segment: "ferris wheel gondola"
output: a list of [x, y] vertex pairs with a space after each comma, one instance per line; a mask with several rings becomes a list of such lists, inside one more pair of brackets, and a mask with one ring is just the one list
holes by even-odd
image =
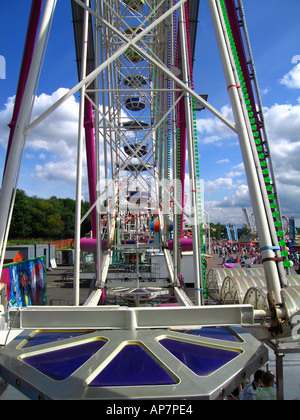
[[123, 83], [126, 87], [133, 88], [140, 88], [147, 85], [148, 83], [148, 79], [145, 77], [141, 75], [131, 75], [123, 79]]
[[150, 125], [148, 122], [142, 121], [128, 121], [124, 123], [123, 123], [122, 127], [127, 130], [130, 131], [136, 131], [140, 130], [149, 129]]
[[143, 57], [132, 48], [128, 48], [125, 52], [124, 54], [127, 60], [131, 62], [132, 63], [140, 63], [143, 59]]
[[125, 102], [125, 106], [128, 110], [137, 112], [143, 110], [146, 106], [145, 100], [138, 96], [134, 97], [135, 96], [130, 96], [132, 97], [127, 98]]
[[129, 8], [136, 12], [140, 11], [145, 5], [145, 0], [124, 0], [124, 2], [128, 8]]
[[148, 164], [141, 163], [139, 160], [140, 159], [133, 158], [130, 162], [125, 165], [124, 170], [132, 172], [143, 172], [148, 171], [152, 169], [152, 166]]
[[129, 146], [125, 146], [124, 149], [125, 153], [130, 156], [136, 153], [137, 155], [141, 157], [147, 155], [148, 151], [148, 146], [146, 145], [141, 146], [138, 144], [133, 144]]

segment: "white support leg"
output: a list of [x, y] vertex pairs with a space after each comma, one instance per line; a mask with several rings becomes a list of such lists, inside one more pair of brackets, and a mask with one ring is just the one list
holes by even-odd
[[[271, 248], [273, 244], [270, 233], [268, 221], [261, 188], [258, 178], [256, 166], [251, 147], [251, 137], [252, 133], [248, 131], [245, 115], [245, 106], [240, 98], [237, 86], [238, 82], [234, 73], [230, 57], [230, 46], [227, 45], [225, 28], [222, 25], [222, 16], [217, 4], [216, 0], [209, 0], [209, 4], [216, 35], [218, 43], [226, 80], [228, 86], [230, 86], [229, 92], [233, 110], [234, 117], [238, 128], [238, 135], [246, 173], [251, 199], [259, 236], [261, 248], [267, 248], [262, 253], [263, 259], [274, 258], [274, 252]], [[274, 292], [276, 304], [282, 304], [281, 292], [281, 286], [275, 261], [267, 261], [264, 265], [268, 290]]]

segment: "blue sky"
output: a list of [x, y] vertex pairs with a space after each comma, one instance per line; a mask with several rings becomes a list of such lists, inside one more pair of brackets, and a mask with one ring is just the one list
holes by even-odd
[[[289, 217], [295, 216], [300, 226], [300, 31], [300, 0], [244, 0], [247, 24], [263, 103], [270, 144], [283, 214]], [[77, 98], [71, 98], [63, 108], [28, 137], [19, 185], [28, 194], [47, 198], [53, 195], [75, 198], [75, 174], [78, 103]], [[205, 206], [213, 222], [244, 224], [242, 206], [252, 210], [237, 137], [217, 121], [206, 109], [198, 114], [198, 137], [200, 144], [200, 155], [201, 176], [205, 182]], [[31, 4], [30, 0], [14, 0], [14, 2], [0, 2], [0, 54], [6, 60], [6, 79], [0, 79], [0, 172], [2, 172], [8, 133], [7, 125], [10, 121], [21, 61]], [[58, 0], [48, 48], [37, 94], [36, 113], [39, 113], [77, 82], [77, 75], [70, 0]], [[198, 93], [207, 93], [211, 104], [231, 118], [231, 108], [209, 11], [207, 0], [202, 0], [200, 7], [195, 67], [195, 88]], [[83, 192], [88, 199], [86, 186]]]

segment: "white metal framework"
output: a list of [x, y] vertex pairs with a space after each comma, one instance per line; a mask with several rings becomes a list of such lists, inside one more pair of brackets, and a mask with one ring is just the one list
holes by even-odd
[[[89, 9], [87, 3], [85, 9], [86, 19], [89, 11], [94, 20], [95, 30], [95, 73], [82, 88], [95, 111], [95, 134], [95, 149], [103, 148], [106, 185], [105, 196], [107, 207], [107, 227], [106, 236], [108, 247], [104, 253], [98, 252], [98, 271], [95, 291], [88, 301], [88, 305], [97, 303], [105, 283], [109, 260], [116, 244], [122, 250], [122, 237], [115, 235], [120, 230], [119, 219], [128, 216], [126, 210], [133, 214], [137, 221], [144, 217], [158, 216], [160, 228], [160, 245], [165, 255], [170, 278], [181, 302], [180, 277], [180, 236], [183, 220], [181, 216], [183, 210], [182, 193], [185, 173], [180, 165], [184, 163], [185, 151], [179, 143], [188, 144], [189, 168], [190, 173], [195, 279], [196, 298], [197, 304], [201, 304], [201, 256], [196, 168], [195, 163], [195, 139], [193, 129], [193, 99], [185, 91], [189, 89], [192, 73], [188, 33], [188, 7], [185, 1], [174, 2], [170, 1], [159, 2], [155, 1], [135, 2], [95, 2], [94, 9]], [[167, 231], [168, 207], [173, 194], [174, 246], [172, 256], [168, 244], [169, 236]], [[75, 300], [78, 305], [79, 261], [80, 240], [77, 234], [75, 282], [77, 289]], [[144, 194], [145, 200], [134, 209], [128, 209], [128, 197]], [[97, 232], [97, 250], [103, 246], [100, 232]], [[181, 117], [183, 127], [178, 135], [178, 122]], [[96, 179], [96, 186], [102, 185], [99, 175]], [[137, 253], [140, 235], [135, 238]], [[98, 200], [104, 195], [103, 191], [98, 191]], [[193, 92], [200, 103], [204, 100]], [[82, 194], [79, 187], [78, 198]], [[78, 219], [77, 232], [80, 232]]]
[[[193, 60], [199, 0], [71, 0], [72, 7], [79, 80], [78, 84], [35, 120], [31, 121], [31, 112], [36, 88], [57, 0], [46, 0], [21, 106], [5, 168], [0, 199], [0, 232], [1, 266], [3, 261], [20, 165], [27, 135], [55, 110], [74, 94], [80, 91], [80, 106], [78, 136], [76, 210], [75, 224], [74, 308], [24, 308], [10, 311], [10, 327], [1, 337], [0, 363], [7, 378], [11, 382], [23, 375], [25, 394], [49, 398], [78, 397], [99, 398], [114, 398], [113, 390], [100, 388], [91, 390], [88, 376], [93, 372], [93, 380], [109, 364], [120, 349], [129, 345], [139, 346], [167, 372], [176, 385], [176, 397], [222, 398], [223, 392], [232, 390], [240, 378], [240, 372], [253, 373], [265, 360], [265, 352], [260, 343], [239, 327], [253, 325], [256, 318], [268, 320], [268, 327], [258, 331], [261, 339], [290, 334], [291, 326], [288, 321], [299, 309], [298, 301], [293, 300], [293, 289], [288, 287], [282, 243], [275, 182], [268, 172], [267, 141], [261, 142], [259, 130], [264, 128], [263, 121], [258, 122], [251, 101], [247, 60], [244, 66], [245, 47], [239, 37], [240, 22], [245, 26], [241, 0], [208, 0], [218, 43], [235, 122], [231, 122], [193, 89]], [[239, 137], [262, 252], [267, 288], [268, 310], [256, 311], [249, 305], [205, 307], [206, 277], [203, 250], [204, 227], [203, 223], [195, 113], [199, 104], [227, 125]], [[140, 255], [146, 251], [152, 253], [158, 249], [163, 252], [168, 270], [170, 293], [183, 308], [144, 308], [123, 309], [118, 306], [100, 306], [107, 284], [107, 274], [113, 258], [119, 265], [127, 252], [135, 262], [134, 285], [135, 303], [139, 304], [147, 291], [139, 281], [141, 273]], [[24, 340], [42, 333], [55, 333], [57, 329], [63, 334], [71, 330], [91, 334], [88, 345], [110, 343], [80, 368], [80, 389], [71, 396], [60, 383], [58, 396], [55, 379], [34, 370], [26, 359], [41, 356], [85, 344], [87, 340], [73, 339], [66, 334], [62, 340], [68, 341], [62, 346], [43, 344], [32, 351], [23, 349]], [[180, 378], [180, 368], [174, 368], [173, 356], [161, 350], [160, 343], [165, 339], [179, 343], [189, 351], [202, 341], [198, 338], [190, 339], [187, 331], [171, 333], [167, 328], [192, 329], [211, 326], [215, 327], [238, 325], [235, 345], [212, 338], [204, 343], [209, 349], [217, 348], [221, 352], [236, 352], [236, 361], [222, 367], [220, 379], [215, 369], [213, 388], [208, 392], [206, 379], [184, 369], [184, 379]], [[86, 143], [93, 238], [83, 240], [80, 235], [83, 148], [84, 136]], [[96, 278], [93, 290], [83, 306], [79, 307], [80, 251], [94, 252], [96, 258]], [[193, 251], [195, 306], [184, 290], [181, 269], [182, 252], [186, 250]], [[120, 387], [115, 395], [122, 398], [150, 397], [144, 389]], [[169, 388], [152, 386], [150, 396], [172, 397]], [[183, 240], [184, 219], [189, 219], [193, 239]], [[185, 205], [186, 173], [189, 179], [190, 215]], [[199, 385], [201, 395], [195, 395], [191, 383]], [[70, 389], [76, 384], [76, 376], [69, 375]], [[42, 5], [43, 0], [33, 0], [33, 6]], [[165, 295], [165, 284], [158, 293]], [[150, 238], [152, 222], [155, 235]], [[106, 174], [99, 174], [101, 164]], [[237, 9], [242, 18], [236, 21]], [[5, 366], [8, 359], [11, 369]], [[170, 237], [171, 223], [174, 231]]]

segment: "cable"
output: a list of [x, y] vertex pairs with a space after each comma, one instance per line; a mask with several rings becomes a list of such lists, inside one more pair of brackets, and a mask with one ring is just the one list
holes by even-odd
[[7, 345], [8, 338], [12, 329], [17, 316], [18, 314], [19, 316], [20, 311], [20, 307], [18, 307], [13, 319], [13, 320], [10, 324], [10, 326], [5, 340], [4, 347]]

